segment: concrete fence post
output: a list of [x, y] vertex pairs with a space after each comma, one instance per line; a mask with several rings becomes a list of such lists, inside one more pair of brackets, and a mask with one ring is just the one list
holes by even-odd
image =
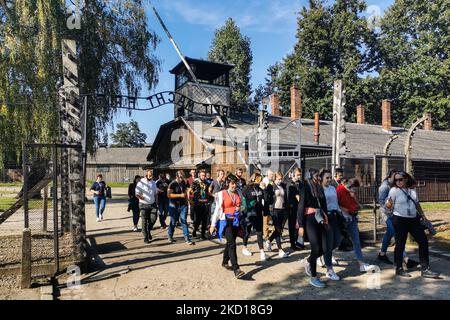
[[23, 289], [31, 287], [31, 230], [28, 228], [24, 228], [22, 236], [22, 250], [21, 273], [21, 288]]

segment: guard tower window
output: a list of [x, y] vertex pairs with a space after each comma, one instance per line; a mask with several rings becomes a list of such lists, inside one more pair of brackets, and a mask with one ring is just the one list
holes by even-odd
[[[229, 87], [229, 72], [233, 67], [232, 65], [216, 63], [204, 60], [193, 59], [186, 57], [186, 60], [190, 66], [194, 73], [200, 83], [217, 86], [225, 87]], [[175, 75], [175, 90], [181, 87], [187, 83], [192, 81], [189, 73], [184, 64], [181, 62], [169, 72]]]

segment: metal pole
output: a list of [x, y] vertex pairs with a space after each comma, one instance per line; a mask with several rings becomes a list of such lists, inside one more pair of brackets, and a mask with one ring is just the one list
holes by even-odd
[[377, 218], [376, 220], [377, 214], [377, 190], [378, 186], [377, 181], [377, 156], [375, 153], [373, 159], [374, 160], [373, 164], [374, 184], [373, 182], [374, 193], [373, 191], [374, 196], [373, 203], [373, 240], [375, 244], [377, 240]]
[[24, 227], [25, 229], [29, 228], [29, 216], [28, 197], [28, 175], [27, 156], [28, 158], [27, 151], [27, 147], [25, 143], [22, 143], [22, 148], [23, 176], [23, 195], [24, 219]]
[[52, 196], [53, 204], [53, 228], [54, 246], [55, 268], [55, 274], [59, 272], [59, 244], [58, 221], [58, 184], [57, 179], [58, 175], [57, 168], [57, 149], [55, 145], [52, 150], [53, 170], [53, 192]]
[[83, 127], [82, 128], [82, 179], [81, 179], [83, 183], [83, 200], [84, 202], [86, 191], [86, 183], [87, 151], [87, 128], [88, 106], [88, 97], [86, 94], [84, 97], [84, 104], [82, 118]]
[[47, 232], [47, 228], [48, 212], [48, 185], [44, 187], [44, 193], [43, 206], [44, 204], [43, 211], [43, 226], [42, 228], [43, 232]]

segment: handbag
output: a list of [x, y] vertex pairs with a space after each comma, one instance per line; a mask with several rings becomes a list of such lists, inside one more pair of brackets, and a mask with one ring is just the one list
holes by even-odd
[[315, 215], [314, 213], [315, 218], [318, 223], [318, 224], [323, 226], [325, 230], [328, 230], [329, 229], [329, 225], [327, 220], [325, 216], [325, 211], [322, 209], [319, 198], [318, 197], [313, 191], [313, 189], [312, 185], [310, 181], [308, 181], [308, 183], [311, 189], [311, 192], [317, 201], [317, 202], [319, 206], [320, 207], [315, 209]]
[[430, 234], [434, 236], [437, 232], [433, 225], [432, 224], [426, 217], [424, 212], [420, 204], [416, 203], [412, 197], [406, 192], [401, 188], [399, 189], [407, 196], [408, 200], [412, 201], [415, 206], [417, 215], [419, 216], [419, 219], [420, 223], [424, 229], [424, 230], [428, 230]]

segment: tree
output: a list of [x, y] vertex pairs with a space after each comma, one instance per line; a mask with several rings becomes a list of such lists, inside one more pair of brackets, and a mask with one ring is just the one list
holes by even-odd
[[233, 64], [234, 66], [230, 73], [231, 99], [231, 104], [245, 106], [250, 102], [251, 89], [250, 78], [251, 67], [253, 58], [250, 46], [251, 42], [248, 37], [242, 35], [239, 28], [233, 19], [229, 18], [221, 28], [217, 29], [208, 54], [208, 59], [213, 62]]
[[333, 82], [337, 79], [343, 79], [346, 86], [347, 106], [351, 115], [358, 104], [364, 102], [360, 100], [361, 95], [365, 81], [362, 75], [377, 68], [377, 55], [376, 36], [368, 27], [367, 21], [360, 15], [365, 9], [365, 1], [357, 0], [336, 0], [332, 7], [322, 0], [309, 0], [309, 8], [303, 7], [299, 14], [297, 32], [297, 41], [293, 53], [286, 56], [278, 67], [278, 71], [273, 84], [278, 90], [282, 107], [282, 114], [289, 115], [289, 97], [290, 87], [295, 81], [302, 95], [303, 111], [304, 116], [312, 118], [315, 112], [319, 112], [323, 118], [331, 120], [332, 114], [333, 90]]
[[[87, 1], [82, 11], [81, 29], [69, 31], [66, 24], [65, 0], [0, 0], [0, 135], [8, 144], [0, 144], [0, 166], [20, 163], [21, 141], [51, 142], [58, 140], [59, 130], [58, 116], [59, 112], [59, 99], [58, 94], [62, 84], [62, 68], [61, 39], [66, 38], [74, 38], [78, 41], [80, 93], [103, 93], [109, 95], [116, 95], [124, 92], [133, 95], [140, 90], [143, 82], [150, 90], [157, 82], [160, 63], [154, 53], [159, 40], [156, 34], [148, 29], [143, 3], [139, 0], [95, 0]], [[91, 150], [95, 146], [95, 142], [101, 139], [116, 111], [115, 106], [110, 107], [98, 104], [90, 99], [88, 118], [88, 145]]]
[[433, 119], [433, 126], [438, 129], [450, 130], [450, 115], [448, 111], [450, 106], [450, 15], [450, 1], [446, 0], [429, 1], [425, 0], [397, 0], [386, 12], [381, 22], [380, 45], [383, 67], [380, 73], [380, 79], [385, 96], [392, 100], [392, 110], [393, 122], [397, 125], [408, 126], [425, 112], [431, 112]]
[[111, 137], [114, 143], [113, 147], [144, 147], [146, 142], [147, 135], [141, 132], [138, 123], [132, 119], [129, 124], [123, 123], [118, 123], [116, 132], [111, 134]]

